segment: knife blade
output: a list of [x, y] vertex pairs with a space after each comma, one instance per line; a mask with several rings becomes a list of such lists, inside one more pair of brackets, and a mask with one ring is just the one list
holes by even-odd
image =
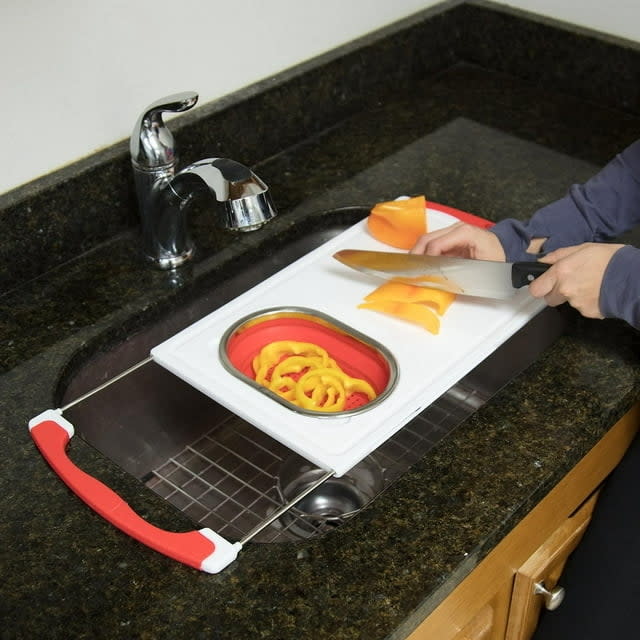
[[416, 254], [345, 249], [337, 252], [332, 257], [353, 269], [382, 279], [399, 281], [415, 285], [440, 289], [463, 295], [501, 299], [507, 299], [547, 270], [551, 265], [538, 262], [517, 262], [513, 263], [442, 256], [429, 256]]

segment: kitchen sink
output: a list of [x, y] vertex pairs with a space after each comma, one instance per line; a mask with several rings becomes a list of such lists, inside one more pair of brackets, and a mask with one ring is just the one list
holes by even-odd
[[[252, 249], [247, 242], [246, 267], [210, 286], [165, 316], [79, 363], [72, 363], [60, 393], [65, 414], [80, 437], [193, 520], [198, 526], [211, 528], [229, 540], [238, 541], [292, 498], [291, 487], [302, 490], [318, 470], [305, 460], [151, 360], [76, 404], [75, 400], [147, 358], [152, 348], [341, 232], [368, 214], [368, 207], [348, 207], [307, 216], [287, 227], [287, 231], [265, 252], [264, 243]], [[330, 479], [255, 536], [253, 542], [282, 543], [325, 534], [362, 509], [527, 366], [562, 333], [566, 325], [566, 315], [554, 309], [545, 309], [456, 384], [343, 477]]]

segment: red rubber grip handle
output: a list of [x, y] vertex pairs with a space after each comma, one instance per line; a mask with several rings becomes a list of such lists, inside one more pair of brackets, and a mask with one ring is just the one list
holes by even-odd
[[[231, 544], [207, 528], [183, 533], [170, 532], [150, 524], [140, 516], [116, 493], [100, 481], [81, 470], [69, 458], [66, 451], [71, 436], [69, 430], [70, 425], [65, 419], [50, 419], [48, 415], [42, 422], [35, 418], [30, 424], [31, 435], [42, 455], [57, 474], [73, 492], [95, 511], [116, 527], [140, 542], [161, 553], [196, 569], [214, 572], [228, 565], [236, 557], [239, 544]], [[225, 556], [214, 559], [215, 555]], [[61, 422], [68, 427], [61, 426]]]

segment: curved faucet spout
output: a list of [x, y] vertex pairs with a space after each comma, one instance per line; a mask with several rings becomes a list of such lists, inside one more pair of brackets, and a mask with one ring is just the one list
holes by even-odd
[[183, 201], [190, 196], [192, 192], [203, 188], [211, 193], [217, 203], [221, 205], [217, 207], [218, 216], [217, 221], [222, 227], [244, 231], [251, 231], [259, 228], [277, 215], [267, 185], [246, 166], [227, 158], [210, 158], [193, 163], [178, 173], [169, 185]]

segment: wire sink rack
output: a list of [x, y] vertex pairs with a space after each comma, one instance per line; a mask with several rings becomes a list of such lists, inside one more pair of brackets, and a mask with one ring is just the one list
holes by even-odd
[[[145, 479], [146, 485], [200, 525], [212, 528], [231, 541], [238, 540], [282, 506], [284, 501], [278, 487], [279, 471], [292, 451], [230, 412], [206, 433], [151, 471]], [[381, 446], [372, 454], [384, 471], [384, 490], [404, 472], [476, 410], [488, 399], [460, 382], [426, 409]], [[340, 519], [313, 519], [293, 508], [254, 538], [255, 542], [268, 543], [287, 542], [324, 534], [342, 523]]]

